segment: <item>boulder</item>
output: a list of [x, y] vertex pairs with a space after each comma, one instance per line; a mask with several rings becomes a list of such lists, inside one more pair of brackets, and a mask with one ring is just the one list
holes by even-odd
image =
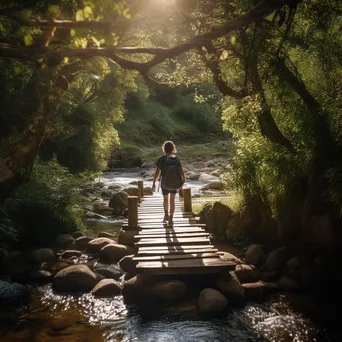
[[155, 300], [160, 301], [165, 301], [174, 303], [175, 302], [179, 301], [185, 294], [187, 290], [187, 286], [181, 281], [175, 280], [166, 280], [157, 283], [150, 288], [149, 291]]
[[228, 298], [230, 303], [234, 306], [239, 307], [243, 307], [245, 304], [244, 290], [240, 282], [235, 273], [231, 271], [231, 272], [227, 273], [223, 273], [218, 276], [216, 280], [216, 286], [219, 291]]
[[58, 272], [54, 277], [52, 286], [55, 291], [62, 292], [88, 292], [92, 290], [98, 281], [96, 275], [88, 266], [84, 265], [72, 265]]
[[105, 246], [109, 244], [115, 244], [117, 243], [113, 240], [108, 238], [97, 238], [88, 242], [87, 251], [87, 252], [92, 253], [100, 253], [101, 249]]
[[101, 232], [98, 234], [98, 238], [102, 238], [101, 237], [113, 239], [118, 236], [117, 235], [117, 234], [110, 233], [106, 232]]
[[200, 176], [200, 173], [199, 173], [192, 171], [187, 174], [187, 179], [192, 180], [198, 180]]
[[101, 197], [104, 199], [110, 199], [116, 192], [116, 190], [110, 189], [105, 189], [107, 190], [103, 190], [101, 193]]
[[259, 282], [250, 283], [246, 283], [242, 284], [242, 286], [245, 292], [245, 297], [247, 301], [263, 302], [267, 298], [268, 292], [268, 288], [266, 283], [262, 281], [257, 281]]
[[67, 259], [73, 257], [80, 257], [82, 253], [80, 251], [76, 250], [66, 250], [62, 253], [61, 257]]
[[215, 222], [213, 214], [213, 207], [211, 203], [206, 203], [199, 214], [200, 218], [199, 223], [202, 224], [206, 224], [206, 230], [211, 233], [214, 233], [214, 222]]
[[262, 267], [263, 270], [270, 271], [276, 271], [284, 265], [287, 261], [289, 257], [287, 248], [286, 247], [282, 247], [272, 251], [267, 257], [265, 264]]
[[29, 291], [28, 288], [21, 284], [17, 283], [11, 283], [6, 281], [0, 280], [0, 305], [2, 309], [5, 305], [13, 305], [18, 304], [27, 299], [29, 295]]
[[42, 248], [34, 251], [32, 255], [34, 260], [39, 263], [55, 261], [56, 260], [56, 256], [54, 252], [51, 248]]
[[214, 221], [213, 225], [215, 231], [213, 232], [220, 236], [225, 236], [226, 232], [226, 229], [229, 221], [233, 215], [233, 211], [227, 206], [220, 202], [215, 202], [213, 206], [212, 213]]
[[201, 291], [200, 294], [198, 301], [198, 311], [203, 315], [214, 315], [222, 312], [228, 305], [228, 301], [226, 297], [220, 292], [214, 289], [210, 288], [206, 288]]
[[216, 177], [212, 175], [206, 173], [202, 173], [198, 179], [198, 181], [206, 183], [213, 181], [218, 181], [220, 180]]
[[257, 281], [260, 280], [260, 271], [253, 266], [253, 265], [239, 264], [241, 265], [236, 265], [235, 269], [235, 273], [237, 277], [241, 283], [252, 283]]
[[297, 281], [285, 276], [282, 276], [276, 283], [279, 287], [281, 290], [285, 291], [294, 292], [299, 290], [300, 288], [300, 286]]
[[72, 233], [71, 236], [75, 239], [76, 239], [82, 236], [85, 236], [83, 232], [79, 231], [76, 231]]
[[126, 275], [126, 279], [129, 279], [136, 276], [136, 263], [133, 259], [134, 257], [133, 253], [132, 255], [128, 255], [123, 257], [119, 262], [120, 267], [127, 273]]
[[113, 214], [116, 215], [121, 215], [124, 210], [128, 207], [128, 195], [126, 192], [122, 191], [115, 193], [114, 195], [111, 199], [109, 203], [109, 207], [113, 208]]
[[134, 253], [134, 252], [131, 248], [124, 245], [118, 244], [106, 244], [100, 251], [100, 259], [112, 262], [117, 262], [125, 256]]
[[111, 268], [103, 266], [104, 267], [98, 267], [94, 268], [94, 271], [99, 274], [103, 276], [108, 279], [113, 279], [118, 280], [122, 275], [122, 274], [119, 269], [113, 268]]
[[266, 258], [266, 257], [265, 253], [260, 245], [254, 244], [253, 243], [248, 249], [246, 253], [246, 263], [249, 264], [256, 266], [260, 266], [265, 262]]
[[121, 290], [122, 290], [120, 285], [116, 280], [112, 279], [104, 279], [102, 280], [96, 284], [92, 291], [93, 295], [97, 297], [110, 297], [115, 296], [121, 294]]
[[80, 236], [78, 239], [77, 237], [75, 241], [76, 247], [77, 248], [81, 250], [86, 250], [88, 245], [88, 242], [92, 240], [92, 238], [85, 236]]
[[291, 277], [297, 277], [300, 271], [300, 265], [301, 267], [300, 259], [297, 257], [292, 257], [287, 261], [286, 266], [288, 272]]
[[139, 196], [140, 194], [140, 190], [136, 185], [135, 187], [131, 186], [132, 187], [128, 187], [124, 189], [124, 193], [125, 192], [130, 196]]
[[124, 187], [122, 185], [116, 184], [115, 184], [108, 186], [108, 189], [111, 190], [115, 190], [116, 192], [123, 191]]
[[144, 195], [153, 195], [153, 191], [151, 187], [144, 187]]
[[229, 219], [229, 220], [226, 227], [227, 227], [225, 233], [226, 238], [228, 241], [239, 240], [243, 238], [245, 234], [244, 233], [244, 228], [243, 223], [239, 214], [238, 214]]
[[141, 168], [150, 168], [155, 167], [155, 162], [149, 161], [151, 162], [144, 162], [141, 164]]
[[121, 229], [119, 233], [118, 239], [118, 243], [123, 245], [134, 246], [134, 242], [135, 242], [134, 236], [139, 234], [139, 230], [133, 229]]

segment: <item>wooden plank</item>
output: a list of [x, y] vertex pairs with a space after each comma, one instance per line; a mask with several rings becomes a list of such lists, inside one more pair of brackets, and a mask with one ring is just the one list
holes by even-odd
[[132, 259], [137, 262], [148, 261], [157, 261], [176, 260], [192, 259], [205, 258], [219, 258], [220, 256], [219, 254], [215, 253], [195, 253], [197, 254], [191, 253], [193, 254], [179, 254], [163, 255], [143, 256], [136, 256]]
[[203, 238], [199, 237], [201, 238], [178, 238], [174, 240], [175, 239], [142, 239], [135, 243], [135, 245], [139, 247], [145, 246], [173, 246], [185, 244], [189, 245], [193, 244], [197, 245], [204, 244], [210, 244], [210, 240], [207, 238]]
[[135, 235], [134, 238], [137, 239], [147, 239], [164, 238], [168, 238], [172, 239], [194, 237], [192, 238], [199, 237], [207, 237], [211, 234], [203, 232], [178, 233], [176, 232], [171, 233], [166, 232], [162, 234], [143, 234]]
[[[208, 245], [205, 249], [204, 246], [200, 246], [203, 247], [199, 249], [178, 249], [180, 250], [175, 249], [171, 250], [167, 249], [159, 249], [161, 250], [155, 249], [151, 250], [149, 249], [145, 250], [141, 250], [141, 248], [139, 248], [137, 255], [140, 256], [144, 256], [142, 255], [149, 256], [172, 255], [176, 254], [177, 255], [182, 255], [198, 253], [213, 253], [218, 252], [218, 249], [212, 247], [212, 246]], [[192, 246], [188, 246], [186, 247], [190, 247]], [[164, 247], [159, 247], [162, 248]]]
[[175, 249], [180, 250], [194, 250], [206, 248], [207, 249], [209, 248], [214, 249], [214, 246], [205, 244], [206, 245], [193, 245], [175, 246], [157, 246], [143, 247], [139, 247], [139, 251], [144, 251], [163, 250], [170, 250], [170, 251]]
[[[160, 227], [160, 228], [168, 226], [166, 223], [163, 223], [158, 222], [154, 223], [143, 223], [139, 224], [139, 227], [143, 229], [147, 228], [151, 228], [151, 229], [156, 227]], [[184, 227], [206, 227], [206, 225], [205, 224], [191, 223], [178, 223], [177, 226], [177, 228]]]
[[194, 233], [203, 233], [207, 232], [203, 229], [201, 228], [180, 228], [182, 229], [177, 228], [171, 229], [173, 228], [163, 228], [161, 229], [143, 229], [139, 231], [139, 235], [150, 234], [161, 234], [173, 232], [174, 233], [181, 233], [179, 234], [185, 233], [185, 234], [193, 232]]
[[235, 267], [237, 263], [224, 261], [220, 258], [205, 258], [203, 259], [175, 260], [165, 261], [154, 261], [138, 262], [136, 266], [137, 273], [142, 273], [171, 274], [204, 273], [214, 273], [219, 272], [224, 269], [231, 269]]

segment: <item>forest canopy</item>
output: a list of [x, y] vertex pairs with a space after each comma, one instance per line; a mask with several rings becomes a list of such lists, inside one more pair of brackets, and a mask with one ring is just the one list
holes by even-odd
[[[150, 0], [18, 1], [6, 0], [0, 4], [0, 80], [2, 109], [0, 135], [0, 201], [4, 201], [33, 175], [38, 157], [47, 159], [56, 154], [59, 162], [76, 172], [105, 170], [111, 148], [119, 142], [120, 124], [126, 118], [132, 122], [148, 115], [149, 127], [161, 127], [165, 135], [171, 134], [169, 116], [192, 122], [199, 120], [200, 133], [219, 131], [215, 115], [222, 114], [223, 128], [233, 134], [237, 148], [226, 177], [227, 183], [243, 192], [246, 200], [255, 199], [270, 203], [273, 211], [278, 218], [289, 216], [289, 211], [298, 209], [298, 202], [291, 208], [291, 195], [296, 188], [299, 202], [305, 204], [310, 216], [327, 211], [335, 223], [342, 211], [341, 114], [342, 3], [334, 0], [213, 0]], [[175, 97], [169, 104], [161, 94], [165, 91]], [[300, 226], [308, 225], [306, 219], [296, 217]]]

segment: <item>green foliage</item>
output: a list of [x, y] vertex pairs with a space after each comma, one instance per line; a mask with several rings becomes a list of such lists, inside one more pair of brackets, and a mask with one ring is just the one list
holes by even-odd
[[20, 241], [30, 242], [35, 244], [42, 243], [51, 242], [57, 234], [70, 232], [83, 226], [82, 217], [83, 212], [82, 205], [85, 201], [79, 193], [79, 189], [82, 183], [82, 179], [75, 176], [71, 175], [67, 169], [60, 166], [55, 159], [47, 163], [37, 163], [33, 171], [32, 178], [30, 181], [20, 186], [5, 202], [5, 209], [9, 216], [14, 222], [19, 234]]

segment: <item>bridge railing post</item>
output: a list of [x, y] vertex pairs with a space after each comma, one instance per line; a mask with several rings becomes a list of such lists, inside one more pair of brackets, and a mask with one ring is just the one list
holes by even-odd
[[185, 188], [187, 189], [183, 189], [183, 193], [184, 207], [184, 212], [192, 212], [192, 205], [191, 192], [191, 188]]
[[137, 183], [138, 185], [139, 190], [140, 188], [140, 194], [141, 198], [144, 197], [144, 182], [142, 181], [138, 181]]
[[128, 196], [128, 226], [137, 226], [138, 224], [138, 196]]

